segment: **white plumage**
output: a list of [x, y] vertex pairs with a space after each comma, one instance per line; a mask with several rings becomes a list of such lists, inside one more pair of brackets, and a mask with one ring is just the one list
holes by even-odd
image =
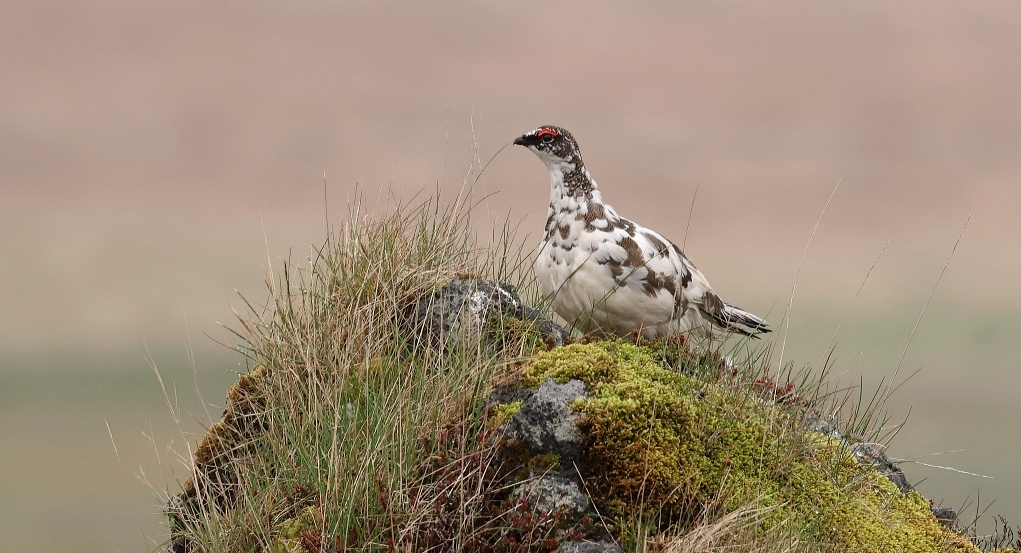
[[707, 336], [712, 328], [753, 336], [770, 330], [761, 318], [722, 301], [699, 270], [687, 259], [679, 248], [661, 235], [618, 215], [612, 207], [604, 203], [596, 184], [585, 167], [577, 143], [566, 129], [544, 125], [516, 139], [515, 143], [529, 148], [546, 164], [551, 176], [551, 196], [545, 235], [538, 252], [535, 267], [542, 293], [549, 298], [556, 313], [582, 331], [626, 336], [638, 333], [651, 339], [695, 332]]

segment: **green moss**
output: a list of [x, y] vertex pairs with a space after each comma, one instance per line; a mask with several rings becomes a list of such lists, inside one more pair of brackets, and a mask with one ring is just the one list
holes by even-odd
[[316, 508], [310, 507], [302, 511], [298, 516], [284, 521], [276, 529], [276, 536], [270, 548], [270, 553], [303, 553], [307, 550], [302, 543], [302, 536], [310, 532], [314, 532], [321, 527], [321, 516]]
[[501, 424], [515, 415], [521, 408], [523, 404], [523, 400], [519, 400], [517, 401], [505, 404], [498, 404], [493, 407], [493, 417], [500, 420]]
[[692, 408], [687, 394], [677, 390], [692, 391], [693, 381], [656, 364], [644, 349], [620, 342], [599, 342], [564, 347], [539, 355], [525, 366], [522, 377], [526, 385], [534, 386], [549, 377], [560, 383], [579, 378], [588, 386], [592, 399], [575, 401], [573, 407], [586, 415], [579, 424], [583, 437], [582, 447], [587, 464], [592, 467], [587, 482], [597, 497], [609, 498], [602, 507], [621, 516], [647, 505], [653, 505], [669, 518], [674, 518], [689, 510], [689, 503], [701, 485], [703, 454], [696, 436]]
[[533, 455], [526, 464], [526, 467], [536, 474], [542, 474], [551, 471], [558, 471], [563, 469], [558, 455], [549, 453]]
[[487, 422], [487, 427], [492, 431], [514, 416], [522, 408], [523, 400], [517, 401], [505, 404], [497, 404], [492, 407]]
[[522, 350], [526, 356], [540, 350], [546, 349], [545, 339], [540, 331], [537, 322], [530, 320], [523, 320], [511, 316], [506, 315], [492, 318], [486, 326], [489, 341], [505, 350]]
[[582, 379], [586, 384], [600, 382], [610, 378], [617, 365], [617, 361], [605, 348], [595, 344], [575, 344], [567, 347], [563, 347], [539, 354], [527, 363], [522, 372], [523, 382], [526, 387], [537, 387], [547, 378], [551, 378], [558, 383], [564, 383], [573, 378]]
[[582, 453], [586, 463], [586, 481], [601, 509], [625, 524], [640, 514], [644, 520], [656, 520], [661, 528], [693, 521], [708, 507], [728, 512], [751, 503], [772, 508], [762, 523], [764, 529], [784, 524], [793, 532], [844, 551], [930, 553], [946, 551], [978, 551], [962, 537], [950, 533], [933, 518], [927, 501], [914, 492], [903, 494], [875, 469], [861, 466], [841, 443], [820, 435], [807, 435], [783, 408], [751, 398], [747, 393], [698, 380], [663, 368], [661, 350], [614, 341], [570, 345], [537, 355], [521, 369], [524, 385], [534, 387], [549, 377], [561, 383], [574, 378], [584, 381], [592, 397], [573, 401], [572, 407], [585, 415], [578, 424], [582, 434]]

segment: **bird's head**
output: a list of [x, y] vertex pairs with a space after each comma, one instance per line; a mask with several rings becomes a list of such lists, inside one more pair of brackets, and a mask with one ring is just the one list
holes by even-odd
[[580, 166], [581, 162], [580, 151], [576, 142], [570, 133], [565, 129], [555, 126], [545, 125], [520, 136], [514, 140], [514, 144], [524, 146], [532, 151], [549, 166], [565, 163], [570, 163]]

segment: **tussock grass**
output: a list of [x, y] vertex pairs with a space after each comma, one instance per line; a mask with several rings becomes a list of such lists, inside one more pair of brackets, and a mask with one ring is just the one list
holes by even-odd
[[[369, 217], [355, 201], [345, 222], [313, 255], [308, 270], [286, 262], [277, 277], [269, 276], [270, 301], [265, 307], [246, 302], [249, 313], [239, 315], [238, 347], [256, 371], [259, 409], [250, 414], [244, 430], [220, 430], [220, 446], [209, 448], [209, 438], [197, 448], [200, 468], [214, 467], [213, 476], [194, 478], [196, 516], [182, 522], [181, 534], [200, 551], [268, 551], [279, 536], [279, 525], [311, 508], [320, 538], [376, 546], [414, 541], [420, 528], [436, 521], [429, 496], [462, 497], [463, 510], [442, 515], [468, 521], [478, 516], [484, 463], [469, 466], [464, 459], [485, 453], [476, 436], [482, 429], [480, 406], [495, 374], [508, 363], [532, 354], [529, 343], [504, 340], [497, 345], [468, 335], [443, 352], [416, 346], [419, 336], [409, 329], [409, 305], [456, 276], [467, 274], [522, 284], [527, 277], [512, 228], [505, 227], [481, 247], [472, 226], [470, 197], [461, 194], [445, 204], [436, 196], [409, 203], [396, 202], [388, 213]], [[464, 471], [441, 489], [430, 488], [437, 473], [460, 463]], [[451, 536], [452, 543], [463, 543], [471, 537]], [[315, 535], [297, 538], [316, 541]]]

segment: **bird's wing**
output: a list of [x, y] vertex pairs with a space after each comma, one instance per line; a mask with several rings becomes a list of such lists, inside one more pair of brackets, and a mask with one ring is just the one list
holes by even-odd
[[700, 298], [704, 290], [712, 291], [703, 276], [683, 254], [680, 248], [661, 235], [652, 230], [637, 226], [634, 239], [642, 248], [645, 260], [646, 273], [642, 275], [646, 288], [654, 290], [666, 289], [673, 296], [681, 309]]
[[665, 288], [673, 297], [679, 297], [681, 290], [687, 286], [692, 277], [691, 269], [678, 248], [660, 235], [614, 214], [609, 219], [608, 230], [592, 255], [592, 260], [596, 263], [607, 267], [616, 284], [650, 296], [658, 296]]
[[687, 259], [679, 247], [661, 235], [649, 229], [642, 228], [638, 234], [651, 245], [649, 249], [651, 254], [648, 263], [651, 269], [659, 273], [673, 276], [677, 287], [677, 293], [685, 295], [689, 302], [697, 302], [706, 291], [713, 291], [700, 271]]
[[[703, 317], [724, 330], [747, 335], [752, 335], [769, 331], [765, 323], [761, 318], [724, 302], [714, 291], [706, 278], [683, 253], [681, 249], [654, 231], [638, 227], [635, 239], [641, 243], [646, 254], [648, 272], [645, 276], [646, 283], [656, 283], [662, 288], [666, 288], [674, 294], [679, 317], [689, 305], [698, 309]], [[664, 279], [670, 279], [670, 284], [664, 284]]]

